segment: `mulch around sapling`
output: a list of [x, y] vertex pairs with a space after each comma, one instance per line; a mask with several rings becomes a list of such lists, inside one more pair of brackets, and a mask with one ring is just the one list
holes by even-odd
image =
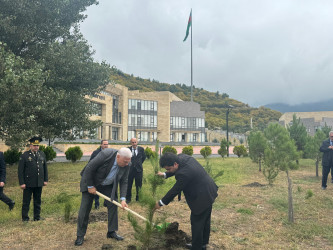
[[265, 184], [261, 184], [257, 182], [252, 182], [254, 183], [247, 184], [242, 186], [245, 187], [262, 187], [267, 186]]

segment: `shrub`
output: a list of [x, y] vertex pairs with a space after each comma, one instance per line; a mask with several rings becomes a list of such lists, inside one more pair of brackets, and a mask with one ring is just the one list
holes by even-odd
[[313, 191], [311, 190], [307, 190], [307, 192], [305, 198], [308, 199], [312, 197], [313, 195]]
[[247, 154], [247, 151], [244, 145], [238, 145], [240, 146], [235, 146], [233, 150], [234, 154], [235, 154], [239, 157], [248, 155]]
[[149, 147], [148, 147], [144, 150], [145, 156], [146, 154], [147, 159], [149, 159], [154, 156], [155, 153], [156, 155], [156, 152], [152, 151], [153, 150]]
[[162, 155], [168, 152], [172, 153], [177, 154], [177, 150], [172, 146], [165, 146], [162, 151]]
[[10, 165], [12, 165], [16, 163], [20, 160], [20, 155], [21, 157], [22, 152], [18, 151], [18, 149], [8, 149], [8, 150], [4, 152], [4, 157], [5, 163], [6, 163]]
[[200, 154], [205, 158], [206, 158], [212, 154], [212, 152], [211, 147], [207, 146], [206, 146], [200, 150]]
[[190, 145], [190, 146], [183, 147], [182, 152], [184, 154], [186, 154], [192, 156], [193, 154], [193, 146]]
[[51, 161], [56, 157], [56, 153], [52, 147], [50, 146], [44, 147], [46, 146], [42, 145], [39, 148], [39, 150], [43, 151], [46, 157], [46, 161]]
[[76, 147], [72, 147], [68, 148], [66, 152], [65, 151], [66, 158], [67, 160], [71, 160], [73, 163], [77, 161], [78, 160], [80, 160], [83, 154], [83, 153], [80, 147], [78, 146], [74, 146]]

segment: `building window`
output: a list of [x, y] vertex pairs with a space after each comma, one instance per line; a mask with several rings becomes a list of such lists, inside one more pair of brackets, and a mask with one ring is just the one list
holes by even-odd
[[112, 127], [112, 139], [114, 140], [118, 140], [118, 138], [119, 128], [115, 127]]
[[91, 102], [92, 112], [92, 114], [98, 116], [102, 116], [102, 104], [97, 103], [93, 102]]

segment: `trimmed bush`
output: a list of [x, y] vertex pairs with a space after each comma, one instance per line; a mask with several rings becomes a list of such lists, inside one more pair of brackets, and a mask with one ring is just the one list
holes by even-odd
[[66, 158], [67, 160], [71, 160], [73, 163], [77, 161], [78, 160], [80, 160], [83, 155], [83, 153], [80, 147], [78, 146], [74, 146], [76, 147], [72, 147], [68, 148], [66, 152], [65, 151]]
[[16, 163], [20, 160], [20, 155], [21, 157], [22, 152], [21, 152], [16, 149], [8, 149], [8, 150], [4, 152], [4, 157], [5, 163], [8, 163], [6, 164], [12, 165]]
[[150, 147], [146, 147], [148, 148], [145, 148], [144, 152], [148, 160], [149, 159], [152, 157], [153, 157], [154, 153], [155, 154], [157, 153], [153, 151], [152, 150]]
[[187, 146], [182, 149], [182, 153], [185, 154], [192, 156], [193, 154], [193, 146], [189, 145], [191, 146]]
[[56, 153], [52, 147], [50, 146], [45, 147], [44, 145], [40, 145], [39, 150], [44, 152], [44, 153], [46, 157], [46, 161], [49, 162], [47, 161], [51, 161], [56, 157]]
[[168, 152], [172, 153], [177, 154], [177, 150], [172, 146], [165, 146], [162, 151], [162, 155]]
[[212, 154], [212, 152], [211, 147], [207, 146], [206, 146], [200, 150], [200, 154], [205, 158], [206, 158]]
[[238, 145], [240, 146], [235, 146], [233, 150], [233, 153], [237, 155], [239, 157], [243, 156], [247, 156], [247, 151], [244, 145]]

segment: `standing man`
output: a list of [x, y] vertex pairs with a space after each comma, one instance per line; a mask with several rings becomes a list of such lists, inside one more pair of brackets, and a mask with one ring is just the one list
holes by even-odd
[[39, 146], [42, 139], [41, 137], [34, 137], [29, 140], [30, 144], [30, 150], [23, 153], [20, 159], [18, 169], [18, 176], [20, 188], [23, 190], [22, 219], [24, 221], [29, 221], [29, 217], [28, 215], [31, 198], [33, 194], [34, 217], [34, 221], [40, 221], [41, 201], [42, 188], [47, 185], [48, 181], [48, 172], [46, 162], [46, 158], [44, 152], [39, 151]]
[[167, 205], [173, 200], [176, 195], [183, 191], [188, 205], [191, 210], [191, 218], [192, 244], [186, 244], [186, 247], [190, 249], [206, 249], [209, 242], [212, 205], [217, 196], [218, 187], [213, 180], [199, 163], [192, 157], [185, 154], [181, 154], [177, 155], [172, 153], [165, 153], [160, 159], [160, 167], [165, 168], [167, 172], [163, 173], [158, 171], [158, 175], [167, 178], [174, 175], [176, 179], [176, 183], [161, 200], [156, 203], [155, 209], [160, 209], [162, 206]]
[[126, 198], [127, 203], [131, 203], [133, 179], [134, 180], [135, 178], [136, 194], [136, 201], [140, 200], [139, 199], [139, 190], [141, 189], [142, 185], [143, 171], [143, 167], [142, 165], [146, 158], [146, 156], [144, 152], [144, 148], [137, 145], [138, 143], [136, 138], [131, 138], [130, 142], [132, 146], [128, 148], [130, 149], [132, 153], [132, 157], [131, 159], [132, 165], [130, 169], [128, 180], [128, 186]]
[[4, 185], [5, 187], [6, 175], [6, 165], [4, 160], [4, 156], [3, 152], [0, 151], [0, 200], [7, 204], [9, 208], [9, 210], [12, 210], [14, 208], [15, 202], [8, 197], [3, 193]]
[[[75, 242], [76, 247], [82, 245], [84, 240], [88, 224], [89, 216], [91, 210], [92, 204], [96, 190], [111, 198], [111, 200], [117, 200], [117, 187], [119, 183], [121, 204], [123, 208], [128, 207], [126, 200], [127, 184], [129, 169], [129, 165], [131, 161], [131, 151], [127, 148], [122, 148], [118, 151], [114, 149], [108, 148], [103, 150], [93, 159], [88, 163], [81, 173], [82, 176], [80, 184], [80, 190], [82, 193], [82, 197], [81, 204], [78, 216], [77, 231], [77, 238]], [[118, 229], [118, 221], [117, 206], [110, 202], [106, 201], [108, 212], [108, 227], [107, 238], [113, 238], [117, 240], [123, 240], [123, 237], [119, 236], [116, 232]]]
[[323, 141], [321, 146], [320, 148], [320, 152], [323, 152], [322, 163], [322, 188], [324, 191], [327, 187], [327, 180], [330, 170], [333, 166], [333, 131], [330, 131], [329, 134], [329, 139]]
[[[102, 140], [101, 143], [100, 147], [97, 150], [93, 151], [93, 152], [90, 158], [89, 162], [102, 150], [106, 148], [108, 148], [108, 140]], [[96, 194], [94, 198], [95, 202], [95, 209], [99, 209], [100, 204], [99, 201], [99, 196], [97, 195]]]

